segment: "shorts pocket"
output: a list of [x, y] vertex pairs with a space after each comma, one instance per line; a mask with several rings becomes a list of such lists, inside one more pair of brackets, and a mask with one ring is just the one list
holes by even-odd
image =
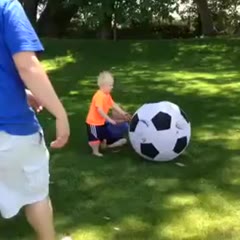
[[48, 166], [46, 166], [47, 162], [46, 164], [42, 164], [37, 166], [27, 166], [23, 167], [24, 176], [26, 181], [26, 187], [28, 191], [33, 192], [37, 192], [41, 193], [41, 191], [45, 191], [48, 190], [49, 180], [49, 175]]

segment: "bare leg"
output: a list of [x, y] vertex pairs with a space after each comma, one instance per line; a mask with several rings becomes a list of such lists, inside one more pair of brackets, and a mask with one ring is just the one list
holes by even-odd
[[53, 221], [53, 213], [51, 203], [49, 199], [49, 198], [46, 199], [40, 202], [29, 205], [25, 207], [25, 212], [27, 219], [29, 223], [35, 231], [37, 235], [37, 239], [40, 240], [55, 240], [55, 231]]
[[103, 140], [100, 145], [101, 150], [102, 149], [106, 149], [107, 147], [107, 141], [105, 140]]
[[100, 146], [100, 142], [96, 142], [92, 144], [91, 143], [89, 144], [92, 149], [93, 156], [94, 155], [100, 157], [101, 157], [104, 155], [100, 153], [99, 150]]
[[113, 148], [120, 147], [126, 144], [127, 143], [127, 139], [123, 138], [120, 139], [113, 143], [109, 145], [108, 144], [108, 148]]

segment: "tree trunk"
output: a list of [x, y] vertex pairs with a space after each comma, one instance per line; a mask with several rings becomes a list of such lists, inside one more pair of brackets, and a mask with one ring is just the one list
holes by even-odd
[[100, 39], [101, 38], [103, 40], [111, 39], [112, 37], [112, 15], [110, 16], [105, 13], [104, 12], [104, 16], [103, 21], [101, 27]]
[[202, 34], [202, 24], [200, 15], [198, 12], [198, 15], [196, 19], [195, 29], [195, 33], [199, 38]]
[[79, 7], [78, 5], [70, 4], [66, 6], [59, 0], [55, 1], [57, 2], [52, 1], [48, 3], [38, 22], [38, 28], [39, 34], [43, 36], [62, 37], [66, 32], [71, 20], [78, 11]]
[[116, 15], [117, 15], [115, 11], [113, 22], [113, 40], [116, 41], [117, 41], [118, 36], [117, 35], [117, 19]]
[[113, 37], [113, 31], [112, 24], [115, 7], [115, 0], [108, 1], [104, 0], [102, 3], [102, 16], [101, 18], [102, 20], [100, 24], [100, 38], [103, 40], [112, 39]]
[[50, 3], [48, 1], [48, 3], [45, 9], [41, 15], [38, 21], [37, 25], [38, 33], [42, 36], [56, 36], [57, 34], [56, 26], [55, 25], [52, 18], [53, 18], [51, 8], [52, 8]]
[[211, 36], [216, 35], [216, 30], [213, 24], [213, 21], [210, 10], [209, 9], [207, 0], [195, 0], [195, 1], [197, 5], [199, 14], [200, 14], [202, 29], [202, 34], [207, 36]]
[[37, 14], [37, 10], [39, 2], [39, 0], [22, 0], [21, 3], [22, 3], [26, 13], [29, 19], [33, 26], [37, 25], [36, 24]]

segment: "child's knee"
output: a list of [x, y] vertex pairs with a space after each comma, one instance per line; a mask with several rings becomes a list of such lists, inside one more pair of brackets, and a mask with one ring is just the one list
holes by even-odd
[[100, 140], [93, 140], [95, 141], [90, 141], [88, 142], [89, 146], [93, 147], [92, 146], [100, 145]]

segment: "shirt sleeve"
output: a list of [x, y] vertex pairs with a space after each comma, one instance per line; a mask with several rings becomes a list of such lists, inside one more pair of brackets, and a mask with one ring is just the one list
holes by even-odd
[[22, 6], [18, 0], [12, 0], [7, 2], [4, 9], [3, 14], [3, 36], [6, 44], [11, 54], [13, 55], [17, 53], [26, 51], [37, 52], [42, 52], [44, 49], [40, 41], [25, 12]]

